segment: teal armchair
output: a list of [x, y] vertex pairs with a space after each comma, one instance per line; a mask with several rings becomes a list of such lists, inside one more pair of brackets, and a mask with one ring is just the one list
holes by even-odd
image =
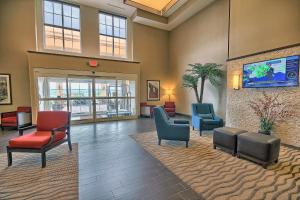
[[154, 110], [155, 125], [156, 125], [158, 140], [158, 144], [160, 145], [162, 139], [167, 140], [172, 140], [185, 141], [186, 143], [186, 147], [188, 147], [188, 143], [190, 138], [190, 130], [189, 121], [183, 120], [170, 120], [162, 107], [155, 107]]
[[204, 103], [200, 104], [201, 103], [195, 103], [197, 104], [192, 104], [192, 124], [193, 130], [196, 129], [198, 129], [201, 137], [202, 133], [202, 130], [212, 130], [219, 127], [223, 127], [224, 125], [223, 119], [215, 115], [213, 104], [208, 103]]

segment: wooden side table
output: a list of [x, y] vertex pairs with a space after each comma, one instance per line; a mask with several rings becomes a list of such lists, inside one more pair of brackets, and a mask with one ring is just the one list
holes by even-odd
[[158, 105], [149, 105], [146, 103], [141, 103], [140, 106], [140, 116], [143, 117], [148, 117], [152, 118], [153, 116], [153, 108], [157, 106]]

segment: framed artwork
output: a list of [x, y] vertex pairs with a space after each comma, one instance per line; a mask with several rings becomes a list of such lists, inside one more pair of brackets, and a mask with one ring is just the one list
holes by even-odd
[[12, 103], [11, 85], [11, 79], [10, 74], [0, 74], [0, 105], [11, 105]]
[[159, 101], [160, 99], [160, 81], [158, 80], [147, 80], [147, 100], [150, 101]]

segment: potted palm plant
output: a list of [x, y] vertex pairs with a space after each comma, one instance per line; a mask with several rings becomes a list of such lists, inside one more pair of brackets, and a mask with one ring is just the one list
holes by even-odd
[[263, 92], [263, 97], [259, 98], [255, 100], [251, 100], [249, 103], [250, 107], [259, 118], [260, 122], [260, 128], [259, 133], [270, 135], [273, 129], [277, 122], [284, 121], [288, 119], [293, 116], [294, 116], [293, 105], [279, 101], [279, 97], [280, 93], [279, 93], [275, 95], [267, 95], [266, 92]]
[[[220, 85], [222, 80], [224, 76], [224, 71], [220, 68], [222, 65], [214, 63], [209, 63], [203, 64], [197, 63], [195, 64], [190, 64], [188, 65], [192, 68], [185, 71], [187, 72], [182, 76], [183, 82], [183, 87], [189, 88], [193, 89], [198, 103], [202, 103], [203, 101], [204, 86], [207, 79], [212, 85], [216, 86]], [[200, 80], [200, 91], [198, 91], [198, 83]]]

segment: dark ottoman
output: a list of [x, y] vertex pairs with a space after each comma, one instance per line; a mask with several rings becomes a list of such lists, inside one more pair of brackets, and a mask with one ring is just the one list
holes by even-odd
[[236, 154], [237, 146], [237, 135], [247, 132], [247, 131], [235, 128], [225, 127], [221, 127], [223, 128], [218, 128], [214, 129], [213, 138], [213, 142], [214, 148], [215, 150], [217, 146], [218, 147], [222, 149], [230, 151], [233, 154], [231, 155], [235, 155]]
[[274, 136], [261, 134], [257, 133], [244, 133], [239, 135], [238, 136], [238, 140], [237, 155], [238, 157], [242, 157], [260, 164], [265, 168], [270, 164], [274, 162], [278, 162], [279, 153], [280, 147], [280, 139]]

